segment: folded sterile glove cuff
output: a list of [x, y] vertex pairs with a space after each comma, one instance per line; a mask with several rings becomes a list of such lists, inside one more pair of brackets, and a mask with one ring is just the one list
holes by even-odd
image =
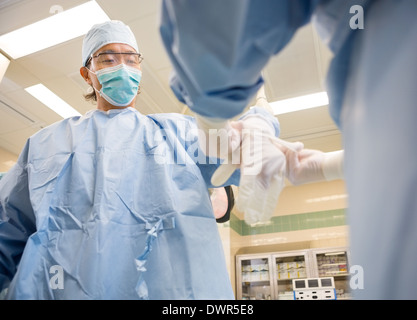
[[241, 142], [241, 136], [239, 128], [232, 126], [231, 121], [223, 119], [211, 118], [204, 117], [199, 115], [195, 115], [198, 130], [198, 134], [200, 146], [206, 156], [221, 158], [227, 158], [229, 153], [238, 148]]
[[195, 116], [197, 123], [198, 128], [203, 130], [207, 132], [211, 129], [221, 129], [226, 127], [229, 120], [225, 119], [213, 118], [209, 118], [202, 116], [196, 114]]
[[325, 153], [325, 157], [323, 163], [322, 162], [322, 167], [324, 178], [328, 181], [340, 179], [344, 179], [344, 171], [343, 167], [344, 161], [344, 150], [340, 150], [338, 151], [337, 151]]
[[250, 114], [241, 119], [242, 122], [243, 120], [243, 128], [245, 129], [249, 129], [258, 130], [258, 131], [271, 136], [274, 137], [275, 135], [275, 130], [274, 128], [263, 115], [259, 114]]

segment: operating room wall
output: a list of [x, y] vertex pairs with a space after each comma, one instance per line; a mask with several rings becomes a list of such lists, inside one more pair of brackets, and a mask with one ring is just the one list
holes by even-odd
[[[281, 194], [273, 217], [267, 225], [249, 226], [245, 223], [243, 214], [233, 209], [230, 221], [225, 224], [219, 224], [219, 231], [222, 239], [226, 261], [233, 288], [235, 291], [235, 257], [239, 254], [247, 254], [277, 252], [316, 248], [341, 247], [349, 247], [348, 230], [346, 215], [346, 210], [348, 201], [344, 181], [339, 180], [329, 182], [315, 183], [298, 186], [287, 185]], [[234, 188], [235, 193], [238, 197], [238, 189]]]
[[0, 149], [0, 172], [6, 172], [16, 163], [18, 156], [11, 153], [1, 148]]

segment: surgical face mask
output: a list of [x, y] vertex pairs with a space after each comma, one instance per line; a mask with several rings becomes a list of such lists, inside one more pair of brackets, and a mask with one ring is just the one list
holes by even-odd
[[102, 87], [100, 91], [94, 88], [101, 96], [111, 104], [115, 106], [122, 107], [128, 106], [134, 99], [137, 95], [142, 74], [142, 72], [135, 68], [121, 64], [116, 66], [102, 69], [96, 72], [90, 71], [95, 74]]

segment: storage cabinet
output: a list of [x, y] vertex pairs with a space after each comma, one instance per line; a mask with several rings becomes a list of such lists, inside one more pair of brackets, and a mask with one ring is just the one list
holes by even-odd
[[250, 300], [263, 300], [267, 299], [282, 300], [294, 300], [293, 285], [293, 279], [333, 277], [336, 289], [337, 299], [346, 299], [350, 298], [349, 287], [349, 253], [346, 247], [339, 248], [314, 249], [280, 252], [274, 252], [262, 254], [248, 255], [236, 255], [236, 289], [237, 299]]
[[252, 255], [248, 256], [237, 256], [237, 265], [239, 265], [239, 271], [237, 274], [238, 280], [240, 285], [237, 288], [239, 299], [248, 300], [268, 300], [273, 299], [273, 286], [271, 273], [272, 267], [272, 259], [270, 255]]
[[350, 276], [349, 273], [349, 266], [350, 256], [349, 251], [345, 248], [333, 248], [329, 249], [318, 249], [312, 251], [312, 257], [316, 272], [315, 276], [322, 278], [323, 277], [333, 277], [336, 291], [337, 299], [350, 299], [351, 297], [349, 283]]
[[274, 298], [277, 300], [293, 300], [293, 292], [292, 279], [301, 279], [313, 276], [310, 258], [308, 251], [292, 251], [272, 255], [274, 264], [274, 285], [275, 293]]

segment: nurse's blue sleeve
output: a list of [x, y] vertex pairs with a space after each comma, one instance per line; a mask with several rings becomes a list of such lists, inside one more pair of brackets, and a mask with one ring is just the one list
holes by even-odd
[[28, 176], [26, 166], [27, 144], [19, 158], [17, 164], [0, 180], [0, 292], [8, 286], [15, 273], [28, 238], [35, 230], [35, 220], [33, 210], [30, 202], [29, 195]]
[[314, 0], [187, 0], [183, 1], [163, 0], [160, 27], [160, 34], [175, 71], [171, 79], [171, 87], [179, 100], [189, 106], [191, 110], [202, 116], [228, 119], [240, 115], [263, 83], [261, 73], [271, 56], [279, 52], [290, 40], [298, 28], [309, 22], [314, 8], [318, 1]]

